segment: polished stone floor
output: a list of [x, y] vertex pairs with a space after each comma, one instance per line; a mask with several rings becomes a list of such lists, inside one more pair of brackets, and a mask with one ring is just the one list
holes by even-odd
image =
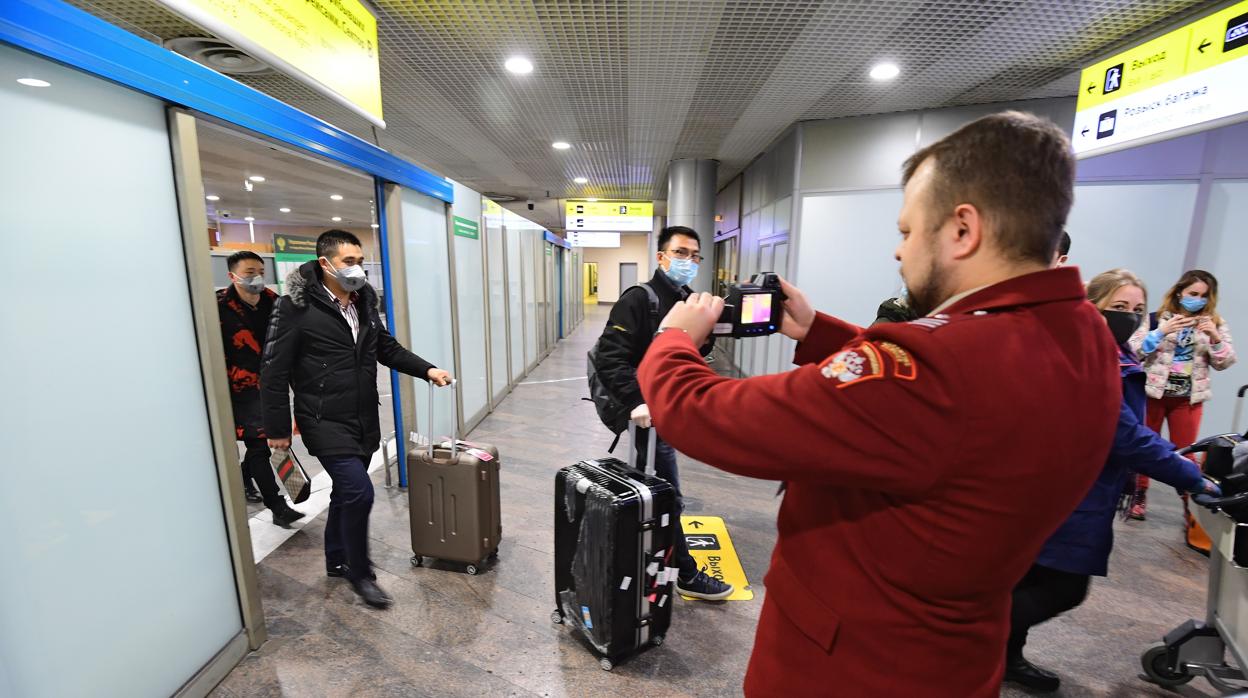
[[[475, 577], [448, 565], [412, 568], [406, 492], [382, 487], [380, 473], [371, 530], [372, 553], [380, 583], [397, 599], [393, 609], [378, 612], [359, 603], [344, 581], [325, 577], [322, 551], [324, 514], [316, 518], [258, 565], [270, 635], [269, 643], [245, 659], [212, 694], [218, 696], [738, 696], [765, 588], [762, 579], [775, 536], [774, 519], [778, 504], [773, 483], [734, 477], [681, 457], [687, 512], [724, 516], [756, 595], [752, 601], [716, 605], [682, 601], [676, 606], [668, 642], [607, 673], [566, 627], [551, 625], [554, 471], [580, 459], [604, 455], [610, 440], [584, 396], [584, 377], [584, 355], [603, 325], [607, 307], [591, 308], [582, 329], [564, 341], [470, 436], [499, 446], [503, 456], [502, 492], [504, 537], [497, 565]], [[1139, 680], [1138, 655], [1174, 626], [1203, 612], [1205, 559], [1181, 546], [1177, 497], [1157, 486], [1149, 522], [1120, 524], [1110, 578], [1095, 581], [1090, 599], [1073, 613], [1034, 630], [1028, 656], [1061, 673], [1065, 680], [1061, 696], [1175, 696]], [[1217, 695], [1207, 684], [1197, 680], [1176, 695]], [[829, 677], [828, 695], [837, 695], [835, 677]], [[1003, 696], [1028, 695], [1007, 687]]]

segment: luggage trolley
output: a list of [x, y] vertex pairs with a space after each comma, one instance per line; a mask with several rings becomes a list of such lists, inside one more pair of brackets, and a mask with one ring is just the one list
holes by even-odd
[[[1164, 687], [1178, 687], [1200, 676], [1225, 694], [1239, 694], [1248, 691], [1248, 571], [1248, 461], [1243, 455], [1245, 436], [1235, 432], [1207, 438], [1179, 451], [1182, 455], [1205, 453], [1205, 476], [1219, 483], [1224, 495], [1217, 498], [1202, 494], [1193, 496], [1195, 516], [1211, 539], [1206, 617], [1204, 621], [1189, 620], [1167, 634], [1162, 643], [1147, 650], [1140, 659], [1147, 679]], [[1243, 386], [1238, 394], [1241, 400], [1248, 388]], [[1238, 405], [1234, 428], [1238, 428]]]

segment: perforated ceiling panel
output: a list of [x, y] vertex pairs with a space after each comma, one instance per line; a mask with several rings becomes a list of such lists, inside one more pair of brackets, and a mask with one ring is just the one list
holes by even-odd
[[[722, 182], [734, 176], [794, 121], [1074, 94], [1080, 64], [1210, 4], [1196, 0], [636, 0], [373, 0], [379, 23], [386, 130], [376, 133], [365, 121], [280, 74], [240, 80], [477, 190], [530, 198], [589, 196], [649, 199], [664, 196], [667, 162], [680, 157], [717, 158]], [[71, 0], [94, 13], [154, 41], [205, 33], [146, 0]], [[893, 82], [876, 84], [866, 77], [870, 66], [885, 59], [899, 64], [903, 74]], [[537, 69], [525, 77], [505, 72], [502, 61], [516, 53], [531, 58]], [[549, 144], [558, 139], [574, 144], [570, 151], [554, 151]]]

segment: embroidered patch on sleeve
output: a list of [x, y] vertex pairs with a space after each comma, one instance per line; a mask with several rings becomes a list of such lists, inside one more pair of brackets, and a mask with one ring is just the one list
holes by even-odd
[[914, 380], [917, 375], [917, 366], [914, 361], [912, 356], [904, 349], [894, 343], [885, 341], [879, 343], [879, 348], [891, 356], [893, 363], [893, 375], [899, 379], [908, 380]]
[[827, 379], [836, 381], [838, 389], [866, 380], [879, 379], [883, 377], [883, 361], [878, 351], [871, 343], [863, 343], [853, 348], [844, 350], [827, 359], [820, 367], [821, 374]]

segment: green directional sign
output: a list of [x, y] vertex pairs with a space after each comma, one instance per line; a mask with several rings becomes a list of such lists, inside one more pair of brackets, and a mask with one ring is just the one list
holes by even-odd
[[473, 239], [479, 239], [479, 222], [458, 216], [453, 216], [453, 233], [457, 236]]

